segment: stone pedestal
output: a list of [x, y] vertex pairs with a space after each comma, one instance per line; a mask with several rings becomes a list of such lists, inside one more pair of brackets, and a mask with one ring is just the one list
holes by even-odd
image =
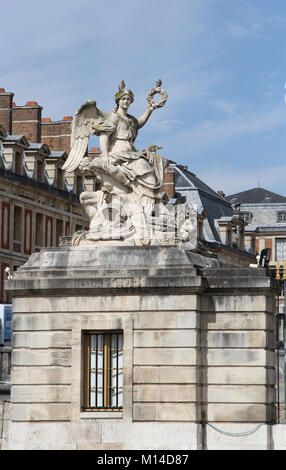
[[[13, 339], [11, 409], [7, 447], [13, 449], [185, 449], [219, 448], [215, 428], [245, 431], [261, 423], [271, 423], [275, 418], [275, 352], [274, 292], [272, 282], [263, 269], [227, 267], [213, 258], [171, 247], [65, 247], [60, 249], [49, 249], [33, 254], [6, 284], [7, 290], [13, 295], [14, 329]], [[123, 332], [123, 408], [118, 411], [83, 411], [84, 373], [83, 334], [90, 331], [110, 332], [115, 330]], [[257, 442], [254, 433], [248, 442], [248, 448], [268, 448], [268, 432]], [[229, 446], [238, 446], [240, 441], [236, 439]]]

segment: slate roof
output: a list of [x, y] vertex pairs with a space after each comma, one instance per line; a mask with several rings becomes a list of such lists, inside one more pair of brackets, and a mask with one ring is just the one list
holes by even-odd
[[[216, 220], [222, 217], [231, 217], [233, 214], [233, 209], [230, 202], [216, 192], [193, 173], [188, 170], [185, 166], [170, 161], [169, 164], [171, 168], [175, 171], [175, 187], [176, 195], [185, 196], [188, 192], [187, 202], [196, 203], [198, 199], [201, 201], [202, 208], [206, 211], [209, 228], [205, 227], [205, 235], [210, 240], [220, 241], [220, 237], [216, 225]], [[195, 195], [196, 192], [197, 198]]]
[[7, 135], [5, 139], [7, 141], [12, 141], [12, 142], [21, 140], [24, 136], [25, 135], [12, 134], [11, 135]]
[[172, 168], [176, 170], [176, 183], [175, 181], [176, 188], [192, 188], [201, 190], [219, 199], [223, 200], [223, 198], [193, 173], [188, 170], [187, 168], [182, 165], [176, 164], [172, 164]]
[[265, 233], [274, 232], [280, 232], [285, 233], [286, 231], [286, 225], [284, 224], [274, 224], [276, 225], [268, 226], [256, 226], [257, 232]]
[[286, 197], [280, 195], [263, 188], [255, 188], [227, 196], [224, 198], [232, 204], [240, 203], [245, 204], [263, 204], [286, 203]]
[[65, 155], [67, 153], [64, 151], [59, 151], [51, 150], [49, 157], [55, 158], [59, 158]]

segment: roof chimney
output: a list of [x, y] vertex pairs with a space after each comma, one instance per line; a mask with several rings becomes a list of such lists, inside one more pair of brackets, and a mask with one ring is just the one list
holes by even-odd
[[35, 143], [41, 143], [41, 117], [42, 107], [38, 105], [37, 101], [27, 101], [24, 106], [14, 106], [12, 109], [12, 130], [13, 134], [25, 135], [27, 139]]
[[12, 134], [12, 108], [13, 98], [14, 94], [10, 92], [5, 92], [5, 88], [0, 88], [0, 125], [6, 130], [7, 134]]

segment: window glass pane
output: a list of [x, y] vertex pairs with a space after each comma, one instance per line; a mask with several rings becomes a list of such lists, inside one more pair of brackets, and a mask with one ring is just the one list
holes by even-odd
[[123, 344], [123, 338], [122, 334], [112, 334], [111, 337], [111, 398], [111, 406], [116, 407], [122, 407], [122, 400], [123, 378], [123, 350], [122, 352]]
[[286, 261], [286, 239], [284, 238], [280, 238], [282, 239], [276, 239], [276, 260], [279, 261]]
[[277, 221], [280, 222], [285, 222], [286, 220], [286, 212], [278, 212]]
[[88, 380], [88, 403], [85, 405], [92, 408], [121, 408], [123, 401], [123, 337], [122, 333], [93, 333], [89, 335], [89, 357]]
[[244, 212], [246, 213], [242, 213], [242, 216], [244, 221], [249, 223], [251, 219], [251, 213], [249, 212]]
[[17, 241], [21, 242], [22, 240], [22, 230], [23, 226], [22, 221], [22, 208], [18, 206], [15, 206], [14, 209], [14, 240]]

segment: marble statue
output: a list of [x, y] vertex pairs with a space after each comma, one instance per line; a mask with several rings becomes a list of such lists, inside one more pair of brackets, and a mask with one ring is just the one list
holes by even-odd
[[[168, 95], [161, 87], [162, 83], [160, 79], [147, 95], [147, 109], [138, 119], [128, 113], [129, 108], [134, 99], [132, 91], [126, 89], [124, 81], [120, 83], [115, 98], [116, 108], [108, 114], [98, 109], [95, 101], [90, 100], [83, 104], [76, 113], [72, 122], [71, 149], [63, 168], [67, 172], [75, 171], [85, 175], [91, 175], [95, 178], [97, 190], [81, 192], [80, 200], [90, 220], [89, 230], [76, 232], [73, 237], [72, 244], [107, 244], [111, 242], [118, 242], [131, 245], [172, 244], [178, 239], [186, 241], [190, 232], [190, 211], [176, 210], [176, 215], [168, 206], [161, 189], [163, 184], [168, 161], [156, 152], [161, 148], [153, 145], [141, 151], [135, 148], [134, 143], [138, 132], [146, 123], [154, 110], [165, 105]], [[100, 153], [93, 158], [87, 156], [88, 141], [91, 134], [99, 136]], [[156, 102], [153, 98], [155, 94], [161, 94], [161, 100]], [[180, 220], [179, 227], [176, 219]]]

